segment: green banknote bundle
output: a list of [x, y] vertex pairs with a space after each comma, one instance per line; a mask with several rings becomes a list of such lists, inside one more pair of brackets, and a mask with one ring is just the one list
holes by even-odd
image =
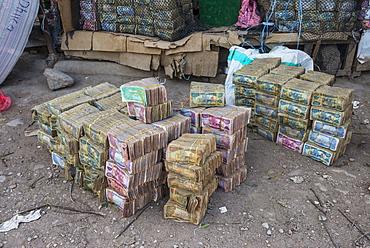
[[223, 85], [221, 84], [214, 84], [208, 83], [196, 82], [192, 81], [190, 85], [190, 107], [221, 107], [225, 105], [225, 89]]
[[301, 75], [305, 73], [305, 68], [303, 67], [289, 66], [283, 64], [272, 70], [271, 71], [270, 73], [273, 74], [288, 75], [292, 77], [298, 78]]
[[123, 102], [131, 102], [140, 103], [144, 105], [145, 107], [150, 106], [154, 106], [167, 101], [167, 93], [166, 89], [164, 85], [160, 84], [159, 80], [153, 77], [154, 78], [147, 78], [137, 81], [133, 81], [125, 84], [120, 87], [121, 91], [122, 99]]
[[256, 82], [256, 90], [272, 95], [274, 95], [280, 97], [280, 94], [282, 86], [293, 77], [289, 75], [271, 74], [271, 73], [263, 76], [259, 78]]
[[335, 80], [335, 75], [332, 75], [325, 73], [311, 70], [302, 75], [300, 75], [300, 79], [319, 83], [323, 85], [326, 85], [331, 86], [334, 84]]
[[310, 105], [313, 93], [313, 92], [321, 86], [321, 84], [307, 81], [295, 78], [293, 78], [284, 84], [281, 90], [280, 97], [282, 99], [288, 100], [294, 102], [305, 105]]
[[327, 108], [339, 111], [345, 111], [350, 104], [351, 104], [354, 99], [354, 90], [352, 89], [346, 89], [337, 87], [323, 86], [322, 86], [313, 93], [313, 96], [312, 105], [315, 106]]

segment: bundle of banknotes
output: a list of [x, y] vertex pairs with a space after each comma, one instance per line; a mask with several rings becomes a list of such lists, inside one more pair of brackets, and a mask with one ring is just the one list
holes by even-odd
[[153, 106], [163, 103], [167, 101], [167, 92], [165, 86], [160, 83], [158, 79], [153, 77], [154, 78], [147, 78], [140, 80], [136, 81], [132, 81], [128, 83], [124, 84], [120, 87], [121, 91], [122, 99], [123, 102], [130, 102], [141, 103], [144, 107]]
[[168, 145], [165, 165], [168, 172], [167, 180], [167, 184], [170, 189], [170, 200], [164, 205], [164, 217], [177, 219], [179, 221], [189, 222], [197, 225], [201, 222], [206, 212], [210, 195], [214, 192], [217, 187], [218, 181], [217, 177], [215, 176], [216, 170], [221, 164], [222, 160], [222, 153], [216, 151], [216, 138], [211, 134], [185, 134], [173, 141]]
[[173, 115], [173, 110], [172, 101], [170, 100], [165, 102], [152, 106], [145, 107], [144, 104], [133, 102], [127, 102], [127, 107], [128, 115], [142, 121], [142, 122], [147, 123], [152, 123], [158, 121], [163, 120]]
[[134, 160], [152, 151], [153, 151], [165, 148], [167, 146], [168, 134], [167, 132], [150, 124], [144, 124], [144, 123], [132, 120], [129, 120], [121, 124], [113, 127], [107, 132], [107, 133], [110, 146], [117, 150], [122, 154], [123, 158], [130, 160]]
[[242, 182], [246, 180], [247, 172], [247, 166], [245, 165], [243, 166], [227, 177], [219, 176], [218, 188], [219, 186], [224, 192], [228, 192], [233, 190], [235, 187], [239, 186]]
[[190, 85], [190, 107], [221, 107], [225, 105], [225, 89], [223, 85], [221, 84], [214, 84], [208, 83], [196, 82], [192, 81]]
[[191, 121], [190, 117], [187, 117], [180, 114], [175, 114], [175, 115], [169, 118], [159, 121], [153, 123], [151, 124], [155, 126], [162, 129], [168, 133], [168, 143], [178, 138], [183, 134], [186, 133], [190, 133], [190, 121]]
[[281, 89], [280, 98], [301, 104], [306, 105], [310, 105], [311, 103], [312, 95], [314, 94], [315, 90], [319, 88], [321, 85], [320, 83], [311, 82], [295, 78], [293, 78], [284, 84]]
[[316, 71], [309, 71], [302, 75], [300, 75], [300, 79], [302, 79], [308, 81], [316, 82], [321, 84], [324, 85], [332, 86], [334, 84], [335, 80], [335, 77], [336, 76], [325, 73]]
[[273, 74], [288, 75], [292, 77], [297, 78], [301, 75], [305, 73], [305, 67], [290, 66], [282, 64], [276, 68], [270, 71], [272, 72], [269, 73]]
[[120, 92], [120, 89], [118, 88], [114, 85], [107, 82], [105, 82], [93, 87], [89, 88], [85, 90], [85, 94], [92, 97], [97, 101], [101, 99], [106, 98]]

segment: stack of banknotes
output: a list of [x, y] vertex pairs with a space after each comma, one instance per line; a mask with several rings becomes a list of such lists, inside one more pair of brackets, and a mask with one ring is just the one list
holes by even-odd
[[216, 190], [218, 183], [218, 178], [215, 176], [216, 170], [220, 165], [222, 161], [222, 154], [216, 150], [216, 140], [214, 135], [210, 134], [183, 134], [181, 137], [173, 141], [168, 145], [165, 166], [168, 172], [167, 183], [170, 190], [170, 198], [164, 207], [164, 218], [173, 218], [179, 221], [192, 223], [198, 225], [202, 220], [206, 212], [210, 196]]

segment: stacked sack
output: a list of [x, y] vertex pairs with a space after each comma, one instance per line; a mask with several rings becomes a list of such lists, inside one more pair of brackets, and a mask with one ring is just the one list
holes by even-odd
[[256, 92], [257, 80], [262, 76], [268, 73], [273, 69], [280, 65], [282, 59], [278, 58], [268, 58], [264, 59], [258, 59], [254, 60], [251, 64], [243, 66], [240, 70], [236, 71], [233, 75], [233, 82], [235, 85], [235, 106], [243, 106], [252, 108], [252, 113], [251, 124], [255, 124], [255, 112]]
[[82, 27], [82, 29], [87, 30], [95, 31], [100, 29], [99, 23], [97, 19], [97, 5], [96, 0], [83, 0], [79, 2], [80, 4], [80, 14], [81, 18], [80, 22]]
[[191, 11], [191, 3], [189, 0], [185, 1], [175, 0], [157, 0], [153, 1], [141, 0], [101, 0], [85, 1], [80, 1], [81, 12], [81, 21], [85, 30], [99, 30], [100, 28], [105, 31], [138, 34], [148, 36], [157, 36], [164, 40], [172, 41], [177, 39], [181, 36], [185, 26], [185, 18], [187, 22], [193, 22], [193, 15]]
[[302, 155], [308, 156], [329, 166], [340, 156], [345, 153], [346, 147], [349, 143], [353, 132], [349, 130], [350, 126], [353, 107], [352, 102], [354, 98], [354, 90], [350, 89], [346, 89], [324, 85], [317, 89], [313, 94], [311, 110], [310, 115], [310, 119], [313, 120], [312, 128], [309, 133], [308, 140], [304, 145]]
[[214, 135], [206, 134], [184, 134], [178, 139], [170, 143], [167, 148], [167, 153], [165, 165], [168, 172], [168, 186], [170, 189], [170, 198], [164, 207], [164, 218], [174, 218], [180, 221], [186, 222], [190, 222], [197, 225], [201, 222], [206, 212], [210, 196], [217, 189], [218, 180], [215, 174], [216, 168], [220, 166], [222, 159], [221, 153], [216, 151], [216, 140]]
[[159, 37], [163, 40], [173, 40], [180, 36], [183, 31], [185, 27], [185, 19], [182, 13], [183, 9], [183, 4], [178, 0], [156, 0], [148, 2], [151, 10], [151, 15], [153, 19], [153, 26], [155, 35]]
[[227, 105], [223, 107], [206, 108], [201, 115], [202, 134], [213, 134], [216, 138], [217, 150], [222, 153], [222, 164], [217, 169], [219, 180], [218, 186], [224, 191], [229, 192], [246, 180], [247, 168], [245, 164], [245, 153], [247, 149], [248, 142], [247, 133], [247, 124], [249, 123], [251, 108], [246, 108]]
[[155, 78], [147, 78], [137, 81], [133, 81], [125, 84], [121, 86], [122, 101], [127, 103], [127, 107], [128, 115], [141, 121], [145, 123], [151, 123], [165, 119], [173, 115], [173, 110], [172, 101], [167, 99], [167, 92], [164, 86]]
[[310, 32], [320, 34], [330, 32], [351, 32], [356, 26], [359, 12], [358, 7], [360, 1], [350, 0], [343, 1], [343, 0], [285, 0], [277, 0], [271, 3], [275, 13], [272, 17], [279, 28], [279, 31], [287, 30], [293, 30], [305, 32]]
[[[116, 98], [119, 89], [108, 83], [104, 83], [94, 87], [89, 87], [57, 98], [35, 107], [31, 111], [34, 119], [38, 119], [40, 126], [38, 137], [39, 141], [47, 145], [52, 154], [52, 159], [53, 163], [60, 166], [65, 169], [65, 178], [69, 180], [74, 179], [77, 184], [91, 190], [98, 195], [100, 200], [105, 200], [105, 194], [106, 180], [104, 174], [104, 165], [107, 158], [107, 146], [103, 147], [107, 142], [107, 137], [103, 135], [105, 130], [109, 125], [105, 124], [95, 129], [95, 133], [91, 134], [91, 124], [98, 125], [97, 118], [101, 116], [101, 120], [110, 121], [112, 120], [105, 120], [109, 112], [113, 111], [116, 117], [115, 121], [123, 121], [129, 118], [120, 112], [124, 107], [120, 100]], [[103, 103], [109, 99], [109, 106]], [[109, 108], [115, 108], [114, 110], [109, 110]], [[94, 139], [99, 136], [98, 140]]]
[[162, 153], [167, 144], [168, 135], [167, 132], [152, 125], [133, 120], [129, 120], [125, 123], [116, 125], [108, 131], [109, 149], [109, 159], [106, 163], [106, 167], [105, 174], [107, 178], [109, 187], [106, 191], [107, 200], [116, 204], [122, 211], [123, 216], [129, 216], [135, 214], [135, 212], [153, 200], [157, 201], [164, 196], [166, 175], [163, 170]]

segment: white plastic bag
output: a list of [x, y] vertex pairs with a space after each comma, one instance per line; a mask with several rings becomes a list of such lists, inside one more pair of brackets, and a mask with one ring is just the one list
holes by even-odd
[[227, 77], [225, 83], [225, 96], [226, 104], [231, 105], [235, 105], [234, 85], [232, 81], [233, 77], [233, 73], [241, 68], [246, 65], [250, 64], [254, 59], [261, 58], [271, 58], [280, 57], [283, 64], [294, 66], [301, 66], [306, 68], [306, 71], [313, 70], [313, 61], [311, 57], [306, 53], [302, 51], [295, 49], [290, 49], [286, 47], [282, 46], [277, 46], [272, 49], [269, 53], [265, 53], [261, 54], [258, 49], [245, 49], [241, 47], [237, 46], [232, 46], [229, 51], [228, 62], [228, 72]]
[[358, 47], [357, 56], [357, 60], [362, 64], [370, 61], [370, 30], [364, 30], [359, 43]]

